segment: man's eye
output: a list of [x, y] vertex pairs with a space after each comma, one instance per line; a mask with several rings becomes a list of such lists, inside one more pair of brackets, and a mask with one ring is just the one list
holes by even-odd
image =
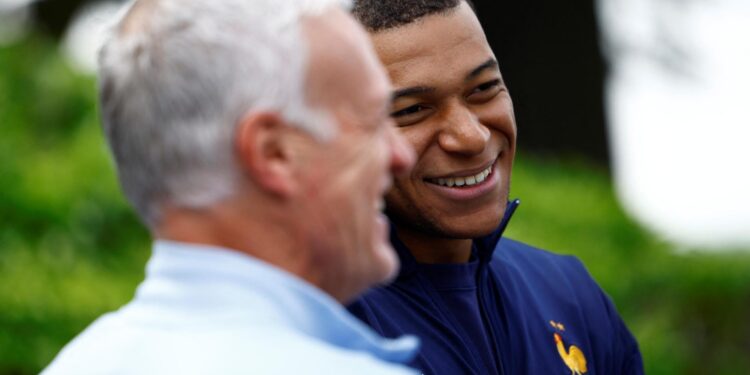
[[498, 79], [497, 79], [484, 83], [478, 86], [472, 90], [468, 97], [469, 99], [481, 101], [482, 100], [487, 100], [493, 98], [500, 91], [501, 85], [501, 81]]
[[473, 93], [481, 92], [496, 88], [500, 85], [500, 81], [501, 80], [497, 79], [489, 82], [484, 83], [480, 85], [474, 89]]
[[392, 113], [390, 117], [397, 118], [412, 115], [420, 112], [427, 109], [427, 107], [417, 104], [400, 110]]

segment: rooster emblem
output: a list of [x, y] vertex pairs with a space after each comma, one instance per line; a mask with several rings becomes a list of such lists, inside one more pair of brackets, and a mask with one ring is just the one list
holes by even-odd
[[558, 352], [560, 356], [568, 368], [572, 371], [572, 375], [581, 375], [587, 373], [586, 359], [582, 351], [576, 345], [571, 345], [567, 351], [561, 337], [558, 333], [554, 333], [554, 339], [556, 343]]

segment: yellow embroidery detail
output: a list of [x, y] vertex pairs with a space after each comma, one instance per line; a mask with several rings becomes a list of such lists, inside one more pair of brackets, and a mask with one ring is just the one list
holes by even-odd
[[557, 330], [565, 332], [565, 326], [561, 323], [550, 320], [550, 325]]
[[587, 373], [587, 364], [586, 359], [582, 351], [574, 345], [571, 345], [566, 351], [562, 338], [558, 333], [554, 333], [554, 339], [556, 343], [558, 352], [560, 356], [566, 365], [572, 372], [573, 375], [579, 375]]

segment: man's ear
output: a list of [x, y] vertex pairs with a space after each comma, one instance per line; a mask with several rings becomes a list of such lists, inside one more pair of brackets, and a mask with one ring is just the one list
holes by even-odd
[[255, 112], [247, 115], [240, 121], [236, 129], [235, 138], [235, 148], [241, 168], [247, 177], [252, 180], [257, 187], [270, 193], [282, 197], [292, 195], [296, 189], [295, 169], [293, 156], [289, 147], [288, 138], [291, 132], [289, 126], [280, 115], [272, 112]]

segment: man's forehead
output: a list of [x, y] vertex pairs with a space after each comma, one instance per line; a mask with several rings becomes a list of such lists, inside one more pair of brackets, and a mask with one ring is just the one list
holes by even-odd
[[408, 25], [373, 33], [371, 36], [380, 59], [387, 68], [392, 80], [400, 86], [403, 80], [416, 79], [418, 75], [426, 78], [447, 72], [464, 75], [494, 56], [481, 27], [473, 12], [467, 5], [463, 3], [456, 12], [431, 15]]
[[377, 121], [383, 112], [387, 115], [387, 106], [390, 102], [391, 87], [387, 72], [380, 62], [367, 34], [359, 24], [345, 12], [333, 9], [334, 17], [325, 16], [312, 19], [306, 24], [308, 40], [310, 44], [310, 51], [307, 81], [308, 99], [312, 105], [321, 105], [351, 117], [359, 117], [361, 121], [369, 123]]
[[308, 89], [312, 89], [310, 100], [315, 101], [330, 99], [336, 99], [342, 89], [361, 84], [361, 71], [368, 64], [362, 44], [366, 42], [366, 38], [359, 35], [364, 33], [348, 14], [337, 9], [331, 9], [325, 14], [309, 18], [304, 22], [305, 33], [308, 44], [308, 62], [307, 73]]
[[451, 52], [441, 55], [428, 54], [390, 62], [386, 66], [395, 91], [411, 87], [427, 86], [432, 87], [450, 83], [463, 83], [475, 78], [485, 72], [496, 72], [499, 68], [491, 49], [487, 48], [480, 44], [475, 44], [471, 46], [465, 46], [459, 51]]

